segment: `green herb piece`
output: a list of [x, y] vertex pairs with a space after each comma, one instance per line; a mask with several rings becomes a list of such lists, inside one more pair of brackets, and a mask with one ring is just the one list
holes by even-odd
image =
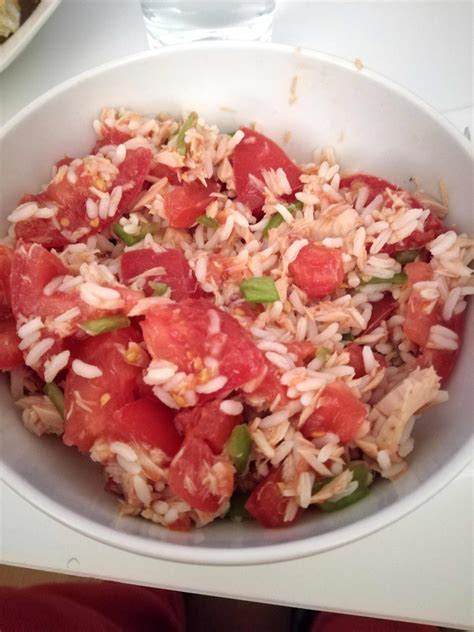
[[200, 224], [206, 226], [206, 227], [215, 229], [219, 227], [219, 222], [215, 219], [204, 214], [200, 216], [199, 216], [196, 221]]
[[255, 277], [241, 281], [240, 288], [241, 292], [248, 303], [272, 303], [279, 300], [280, 298], [274, 282], [272, 278], [268, 276], [261, 277]]
[[85, 321], [79, 325], [82, 330], [86, 331], [89, 335], [94, 336], [113, 331], [117, 329], [128, 327], [130, 325], [130, 321], [128, 317], [121, 315], [116, 315], [114, 316], [98, 318]]
[[43, 390], [44, 392], [49, 398], [62, 417], [64, 418], [64, 396], [63, 391], [59, 388], [55, 382], [46, 383]]
[[348, 466], [353, 471], [353, 477], [352, 481], [356, 481], [358, 485], [357, 489], [351, 494], [335, 501], [329, 500], [318, 505], [319, 509], [325, 512], [331, 512], [343, 509], [354, 504], [368, 495], [369, 491], [369, 485], [372, 479], [369, 468], [363, 463]]
[[177, 140], [177, 150], [180, 155], [185, 156], [187, 152], [187, 148], [185, 140], [185, 136], [187, 131], [191, 128], [195, 126], [197, 122], [198, 116], [196, 112], [192, 112], [187, 118], [184, 122], [180, 129], [178, 133]]
[[233, 463], [239, 475], [245, 472], [250, 456], [252, 440], [247, 424], [241, 424], [234, 428], [226, 445], [227, 452]]
[[157, 296], [158, 297], [162, 296], [166, 293], [169, 288], [167, 284], [159, 282], [153, 281], [149, 281], [149, 285], [153, 290], [153, 296]]
[[395, 254], [394, 257], [396, 261], [403, 265], [413, 262], [417, 257], [419, 253], [419, 250], [405, 250]]
[[404, 273], [398, 273], [389, 278], [372, 277], [367, 281], [363, 283], [363, 285], [376, 284], [398, 284], [402, 285], [406, 283], [407, 279], [407, 275]]
[[[283, 217], [280, 213], [275, 213], [270, 219], [263, 231], [263, 236], [268, 236], [270, 230], [278, 227], [285, 221]], [[303, 203], [298, 201], [284, 206], [293, 215], [297, 210], [301, 210], [303, 207]]]
[[354, 341], [355, 337], [351, 333], [347, 333], [342, 335], [342, 341], [345, 342], [350, 342]]
[[231, 521], [240, 522], [246, 519], [251, 519], [250, 513], [246, 510], [245, 505], [247, 501], [249, 496], [241, 492], [235, 492], [232, 496], [230, 500], [230, 506], [228, 511], [226, 515]]
[[139, 242], [143, 240], [148, 233], [153, 233], [155, 228], [153, 224], [150, 223], [142, 225], [141, 229], [138, 234], [133, 235], [126, 233], [122, 225], [118, 223], [113, 225], [113, 231], [117, 237], [118, 237], [128, 246], [132, 246]]

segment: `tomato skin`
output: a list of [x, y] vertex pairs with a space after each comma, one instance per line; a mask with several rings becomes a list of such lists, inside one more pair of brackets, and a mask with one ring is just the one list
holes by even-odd
[[[109, 427], [110, 421], [115, 412], [134, 399], [136, 386], [141, 369], [126, 362], [122, 354], [130, 341], [140, 341], [136, 327], [129, 327], [87, 339], [83, 342], [74, 345], [74, 357], [100, 368], [103, 374], [101, 377], [90, 379], [76, 375], [71, 369], [68, 373], [65, 383], [65, 428], [63, 440], [66, 445], [74, 445], [82, 451], [88, 451], [96, 439], [104, 435], [105, 430]], [[78, 406], [76, 392], [86, 404], [87, 410]], [[106, 393], [111, 396], [101, 404], [101, 397]]]
[[[208, 444], [197, 438], [191, 436], [185, 440], [181, 449], [175, 457], [169, 469], [168, 483], [173, 493], [197, 510], [213, 513], [217, 511], [225, 501], [229, 499], [232, 494], [234, 481], [234, 469], [231, 464], [214, 454]], [[217, 481], [215, 490], [209, 479], [212, 467], [217, 465], [221, 471]]]
[[301, 249], [296, 258], [289, 266], [289, 270], [296, 285], [306, 292], [309, 298], [316, 299], [323, 297], [335, 291], [343, 283], [344, 273], [341, 251], [312, 243], [310, 243]]
[[11, 302], [10, 279], [11, 268], [14, 251], [6, 246], [0, 245], [0, 315], [4, 313], [7, 314], [11, 312]]
[[18, 346], [20, 342], [16, 332], [16, 322], [14, 318], [7, 318], [9, 317], [0, 320], [0, 371], [9, 371], [23, 365], [23, 355]]
[[[218, 374], [227, 378], [226, 386], [208, 396], [204, 395], [199, 396], [200, 401], [216, 398], [261, 376], [265, 368], [265, 358], [236, 319], [221, 310], [204, 299], [185, 299], [176, 304], [157, 306], [147, 311], [145, 318], [140, 324], [142, 328], [147, 349], [153, 358], [167, 360], [176, 364], [180, 370], [190, 374], [194, 373], [198, 379], [204, 367], [204, 359], [209, 356], [217, 360], [219, 364]], [[209, 333], [211, 310], [218, 315], [220, 326], [220, 333]]]
[[242, 415], [236, 415], [233, 416], [223, 413], [220, 409], [221, 400], [213, 400], [202, 405], [180, 411], [176, 416], [175, 421], [176, 426], [187, 438], [191, 436], [206, 442], [215, 455], [221, 454], [228, 439], [234, 427], [242, 422]]
[[132, 440], [141, 443], [149, 444], [154, 447], [158, 447], [170, 457], [174, 457], [181, 447], [182, 439], [174, 424], [174, 412], [155, 398], [142, 398], [131, 402], [116, 411], [105, 431], [109, 439], [113, 440], [128, 441]]
[[262, 180], [262, 170], [283, 168], [293, 193], [303, 188], [300, 180], [301, 170], [293, 163], [282, 149], [273, 141], [262, 134], [248, 128], [243, 127], [244, 137], [234, 150], [232, 156], [232, 160], [234, 171], [236, 190], [238, 200], [247, 206], [253, 212], [260, 210], [264, 202], [264, 194], [252, 180], [251, 175], [260, 180]]
[[[171, 249], [164, 252], [157, 253], [150, 249], [145, 248], [126, 252], [120, 258], [120, 272], [121, 280], [127, 284], [135, 277], [152, 268], [163, 267], [164, 273], [155, 277], [149, 277], [149, 280], [155, 280], [167, 284], [171, 289], [171, 298], [176, 301], [186, 298], [198, 298], [203, 297], [204, 293], [197, 282], [196, 278], [183, 253], [177, 249]], [[149, 295], [153, 293], [152, 287], [145, 285], [145, 293]]]
[[364, 332], [364, 334], [368, 334], [378, 327], [382, 322], [389, 319], [397, 309], [398, 301], [394, 298], [390, 292], [386, 292], [381, 300], [372, 303], [372, 313], [367, 327]]
[[278, 485], [282, 480], [281, 467], [270, 472], [266, 478], [260, 482], [252, 492], [247, 501], [245, 507], [250, 514], [263, 526], [267, 528], [277, 528], [290, 526], [302, 514], [302, 509], [298, 508], [295, 518], [291, 521], [284, 521], [284, 518], [289, 499], [283, 496]]
[[198, 181], [181, 184], [165, 194], [163, 201], [165, 214], [172, 228], [189, 228], [194, 224], [199, 216], [205, 213], [206, 207], [215, 199], [210, 195], [220, 190], [219, 186], [216, 182], [208, 181], [206, 187]]
[[[116, 212], [113, 217], [98, 220], [97, 225], [91, 223], [86, 213], [85, 208], [86, 201], [91, 195], [89, 187], [94, 186], [95, 178], [88, 174], [84, 175], [84, 167], [78, 167], [77, 171], [78, 179], [75, 184], [70, 183], [66, 176], [59, 182], [50, 182], [43, 193], [35, 195], [26, 195], [20, 201], [21, 203], [29, 201], [35, 202], [42, 206], [53, 203], [58, 209], [56, 218], [50, 219], [38, 219], [34, 218], [16, 223], [15, 232], [17, 239], [30, 243], [38, 243], [48, 248], [62, 247], [72, 242], [62, 231], [66, 230], [72, 233], [87, 227], [87, 233], [73, 241], [79, 241], [102, 230], [118, 220], [127, 209], [141, 189], [150, 164], [151, 152], [143, 147], [128, 151], [125, 159], [119, 167], [119, 173], [108, 189], [109, 194], [117, 185], [125, 188]], [[57, 227], [57, 221], [61, 225], [61, 229]]]
[[337, 380], [326, 386], [319, 400], [319, 405], [303, 426], [302, 432], [304, 436], [310, 439], [320, 433], [331, 432], [339, 435], [341, 443], [346, 443], [355, 437], [366, 416], [366, 409], [363, 403], [354, 396], [348, 386], [341, 380]]

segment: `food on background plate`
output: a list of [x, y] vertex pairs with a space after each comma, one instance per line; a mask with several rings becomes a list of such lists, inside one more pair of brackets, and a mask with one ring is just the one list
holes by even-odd
[[28, 18], [40, 2], [40, 0], [0, 0], [0, 45], [16, 32], [20, 27]]
[[166, 114], [153, 118], [124, 110], [104, 109], [94, 126], [98, 141], [85, 158], [61, 158], [40, 193], [26, 193], [9, 213], [10, 229], [0, 248], [0, 369], [10, 372], [11, 391], [27, 428], [36, 434], [53, 433], [103, 466], [108, 491], [118, 496], [122, 513], [141, 516], [177, 531], [205, 525], [217, 518], [255, 519], [266, 528], [289, 526], [310, 508], [325, 512], [339, 511], [365, 498], [376, 478], [395, 480], [408, 468], [407, 458], [415, 445], [411, 430], [425, 408], [448, 399], [441, 387], [453, 370], [460, 347], [467, 297], [474, 292], [470, 278], [474, 241], [450, 228], [444, 205], [419, 193], [410, 193], [380, 178], [362, 173], [343, 175], [330, 148], [323, 151], [306, 164], [296, 164], [274, 141], [246, 126], [228, 135], [192, 113], [179, 122]]

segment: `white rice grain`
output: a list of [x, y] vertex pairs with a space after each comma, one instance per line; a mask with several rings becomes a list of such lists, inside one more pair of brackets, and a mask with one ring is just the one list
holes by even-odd
[[43, 323], [41, 317], [36, 317], [23, 324], [17, 331], [19, 338], [25, 338], [33, 333], [40, 331], [43, 327]]
[[53, 382], [59, 372], [65, 368], [69, 362], [70, 354], [70, 350], [64, 350], [58, 354], [51, 356], [51, 358], [46, 361], [44, 367], [44, 378], [47, 383]]
[[439, 256], [449, 250], [455, 243], [457, 239], [457, 235], [455, 231], [449, 231], [440, 235], [435, 239], [427, 244], [427, 248], [433, 256]]
[[131, 462], [135, 462], [138, 458], [136, 453], [130, 446], [125, 443], [118, 441], [113, 441], [109, 447], [111, 452], [117, 455], [119, 455], [125, 460]]
[[146, 506], [150, 505], [152, 498], [151, 492], [146, 482], [142, 477], [138, 475], [134, 475], [133, 480], [133, 486], [138, 499]]
[[43, 355], [53, 346], [55, 342], [53, 338], [46, 338], [41, 340], [32, 346], [25, 359], [25, 364], [32, 367], [37, 364]]
[[220, 411], [227, 415], [234, 416], [240, 415], [243, 411], [243, 407], [242, 403], [234, 400], [223, 400], [220, 405]]
[[82, 377], [90, 379], [101, 377], [103, 374], [102, 370], [98, 367], [84, 362], [78, 359], [74, 359], [72, 363], [72, 368], [73, 372]]
[[198, 385], [195, 389], [197, 393], [206, 394], [213, 393], [223, 388], [227, 382], [228, 378], [224, 376], [217, 376], [206, 383]]

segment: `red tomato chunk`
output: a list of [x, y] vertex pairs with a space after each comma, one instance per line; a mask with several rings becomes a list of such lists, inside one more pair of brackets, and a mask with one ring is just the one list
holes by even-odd
[[232, 495], [234, 483], [234, 468], [229, 462], [215, 455], [207, 443], [201, 439], [191, 436], [185, 440], [181, 449], [174, 459], [170, 467], [168, 480], [170, 488], [174, 494], [188, 503], [197, 510], [210, 513], [216, 512]]
[[[153, 358], [168, 360], [176, 364], [181, 372], [195, 373], [197, 384], [203, 384], [217, 375], [227, 378], [225, 386], [217, 391], [211, 393], [212, 398], [240, 387], [252, 380], [260, 377], [265, 368], [265, 359], [243, 328], [233, 317], [203, 299], [186, 299], [175, 305], [166, 305], [154, 307], [148, 311], [141, 325], [148, 350]], [[212, 376], [212, 371], [204, 365], [206, 357], [218, 361], [217, 371]], [[201, 396], [201, 400], [210, 398]]]
[[176, 427], [185, 435], [186, 439], [192, 436], [207, 443], [215, 455], [222, 454], [224, 446], [230, 435], [234, 427], [240, 423], [242, 419], [241, 415], [235, 415], [233, 416], [223, 413], [220, 409], [221, 400], [213, 400], [202, 405], [180, 411], [175, 418]]
[[[182, 251], [175, 249], [171, 249], [163, 252], [157, 253], [150, 249], [139, 249], [123, 253], [120, 262], [120, 274], [122, 281], [126, 284], [130, 283], [134, 278], [153, 268], [158, 267], [164, 268], [164, 272], [157, 276], [147, 277], [148, 281], [156, 281], [167, 284], [171, 290], [171, 298], [177, 301], [187, 298], [200, 298], [204, 295]], [[144, 290], [147, 295], [154, 293], [152, 287], [146, 283]]]
[[252, 211], [260, 210], [264, 202], [264, 194], [253, 178], [262, 179], [262, 170], [282, 168], [285, 173], [292, 192], [296, 192], [302, 188], [300, 181], [301, 170], [297, 167], [277, 144], [262, 134], [248, 128], [241, 128], [245, 135], [241, 142], [235, 148], [232, 155], [237, 197], [239, 201], [246, 205]]
[[341, 252], [339, 250], [328, 248], [324, 246], [311, 243], [302, 248], [298, 254], [297, 258], [289, 265], [289, 270], [295, 284], [304, 291], [306, 292], [309, 298], [314, 299], [321, 298], [333, 292], [342, 285], [344, 274]]
[[[81, 164], [77, 169], [77, 181], [73, 183], [66, 176], [58, 182], [51, 181], [42, 193], [35, 195], [25, 195], [20, 202], [35, 202], [41, 207], [54, 205], [57, 209], [57, 215], [50, 219], [34, 218], [18, 222], [15, 226], [16, 237], [30, 243], [38, 243], [50, 248], [63, 246], [99, 232], [117, 220], [128, 208], [142, 188], [144, 180], [149, 168], [151, 157], [151, 151], [141, 148], [127, 151], [126, 159], [120, 164], [118, 176], [107, 186], [100, 178], [90, 175]], [[99, 201], [90, 191], [90, 187], [98, 187], [108, 193], [118, 186], [123, 187], [123, 193], [114, 216], [103, 219], [97, 218], [90, 220], [86, 212], [86, 200], [90, 198]], [[77, 237], [73, 234], [78, 230]]]
[[326, 386], [319, 400], [319, 406], [308, 419], [302, 429], [303, 434], [310, 439], [323, 433], [330, 432], [338, 435], [342, 443], [346, 443], [355, 437], [366, 416], [366, 409], [363, 403], [354, 396], [348, 386], [340, 379]]
[[62, 439], [66, 445], [74, 445], [82, 451], [88, 451], [96, 439], [103, 436], [110, 427], [110, 420], [116, 411], [135, 399], [135, 391], [141, 369], [130, 364], [124, 359], [124, 353], [130, 341], [139, 341], [137, 329], [130, 327], [88, 339], [84, 342], [76, 345], [74, 357], [98, 367], [102, 372], [102, 376], [90, 379], [82, 377], [70, 370], [67, 376], [65, 386], [65, 431]]
[[174, 412], [155, 398], [142, 398], [126, 404], [115, 413], [112, 418], [108, 419], [108, 425], [105, 432], [110, 439], [128, 442], [133, 441], [150, 445], [159, 448], [171, 458], [178, 452], [182, 442], [181, 437], [174, 423]]
[[282, 480], [281, 468], [274, 470], [262, 481], [257, 486], [252, 492], [245, 506], [248, 512], [263, 526], [267, 528], [289, 527], [302, 513], [302, 509], [298, 508], [295, 517], [289, 521], [285, 521], [285, 515], [290, 499], [282, 495], [279, 484]]
[[171, 226], [175, 228], [189, 228], [194, 224], [199, 216], [205, 213], [206, 207], [215, 199], [210, 195], [220, 190], [220, 186], [215, 182], [207, 182], [207, 187], [197, 181], [193, 181], [175, 187], [170, 191], [164, 195], [163, 201], [165, 214]]

